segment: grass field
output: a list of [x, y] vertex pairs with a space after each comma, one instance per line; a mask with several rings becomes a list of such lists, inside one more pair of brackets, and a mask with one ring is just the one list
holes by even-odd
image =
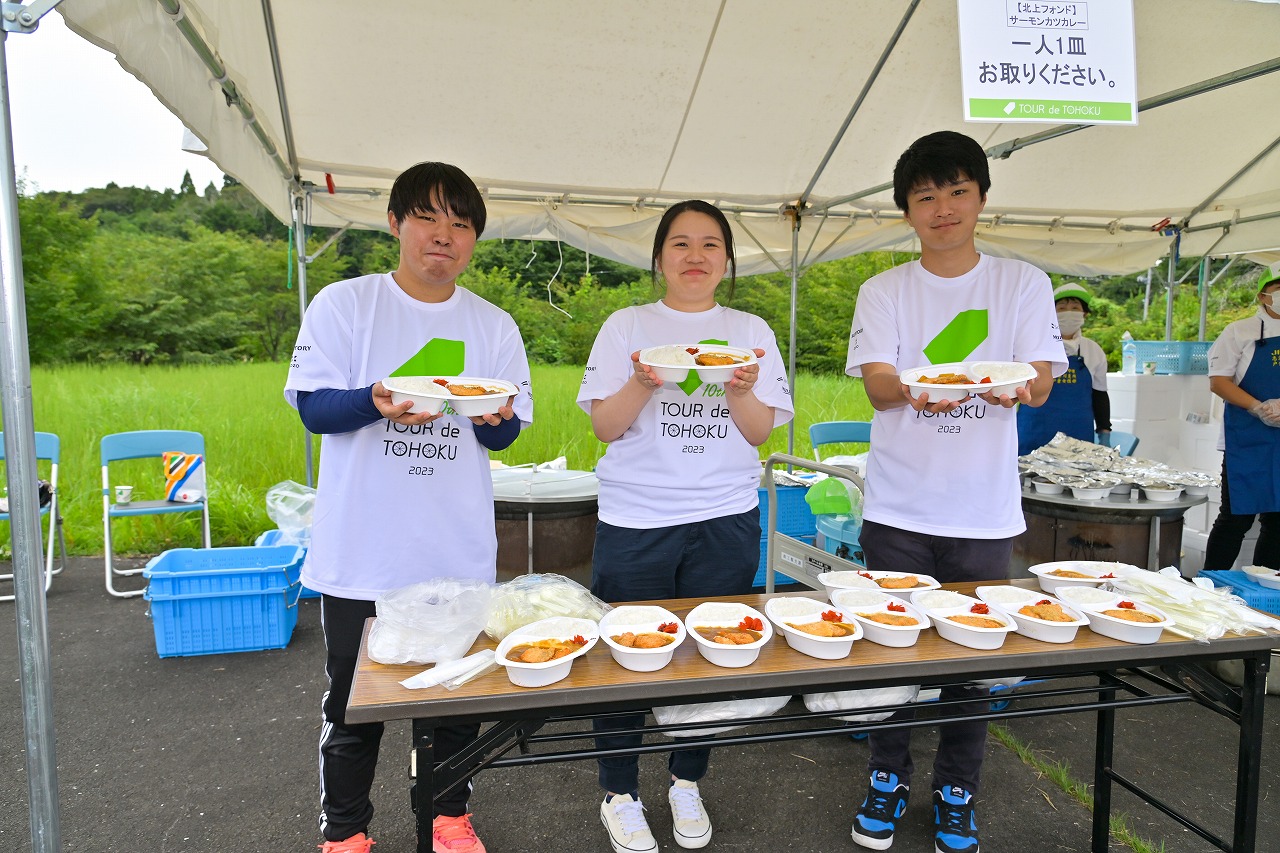
[[[267, 488], [282, 480], [306, 481], [304, 432], [294, 410], [283, 401], [282, 390], [286, 369], [282, 364], [242, 364], [225, 366], [162, 368], [76, 366], [32, 369], [35, 429], [58, 433], [62, 441], [59, 492], [68, 548], [74, 554], [93, 554], [102, 552], [100, 437], [110, 433], [141, 429], [189, 429], [205, 436], [214, 545], [251, 544], [257, 533], [275, 526], [266, 515], [264, 501]], [[494, 456], [507, 464], [544, 462], [563, 455], [572, 469], [591, 470], [605, 449], [592, 435], [587, 415], [573, 402], [582, 377], [582, 368], [562, 366], [533, 367], [533, 381], [536, 398], [535, 420], [510, 449]], [[846, 377], [801, 375], [797, 380], [794, 453], [811, 457], [807, 428], [811, 423], [829, 420], [868, 420], [872, 411], [859, 382]], [[167, 548], [199, 545], [198, 514], [118, 520], [112, 527], [118, 553], [156, 553]], [[134, 484], [136, 500], [160, 498], [164, 479], [157, 459], [112, 464], [112, 482]], [[788, 450], [787, 427], [776, 429], [760, 456]], [[7, 551], [8, 530], [1, 535]]]

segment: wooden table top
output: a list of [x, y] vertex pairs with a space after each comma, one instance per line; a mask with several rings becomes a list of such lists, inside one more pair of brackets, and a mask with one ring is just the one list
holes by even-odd
[[[1010, 632], [1002, 648], [983, 652], [943, 640], [934, 630], [923, 630], [916, 645], [893, 649], [863, 639], [854, 643], [850, 655], [840, 660], [819, 660], [792, 650], [779, 632], [762, 648], [756, 662], [745, 668], [722, 668], [705, 661], [691, 636], [675, 650], [671, 663], [656, 672], [633, 672], [618, 665], [603, 641], [574, 662], [568, 678], [539, 689], [513, 686], [502, 666], [451, 691], [438, 687], [410, 690], [398, 683], [426, 669], [423, 665], [382, 665], [367, 658], [368, 620], [347, 710], [347, 722], [358, 723], [413, 718], [440, 718], [484, 720], [570, 714], [580, 705], [649, 706], [773, 694], [815, 692], [895, 684], [938, 683], [1013, 674], [1104, 670], [1169, 662], [1182, 658], [1210, 657], [1231, 658], [1280, 645], [1280, 635], [1228, 636], [1208, 644], [1194, 642], [1165, 631], [1155, 645], [1135, 645], [1104, 637], [1082, 627], [1071, 644], [1048, 644]], [[789, 596], [816, 597], [810, 592], [719, 597], [714, 600], [742, 602], [761, 611], [768, 598]], [[680, 599], [655, 602], [682, 617], [705, 599]], [[470, 651], [498, 646], [482, 633]], [[959, 583], [944, 586], [970, 595], [978, 583]], [[1013, 583], [1034, 588], [1034, 581], [1019, 580]]]

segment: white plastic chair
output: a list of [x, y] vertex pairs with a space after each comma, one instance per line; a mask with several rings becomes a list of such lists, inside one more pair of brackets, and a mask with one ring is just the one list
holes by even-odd
[[[162, 458], [163, 454], [170, 451], [204, 455], [204, 440], [202, 434], [194, 431], [146, 430], [111, 434], [101, 438], [102, 486], [104, 538], [105, 584], [109, 594], [121, 598], [138, 596], [144, 593], [142, 589], [125, 591], [114, 589], [113, 578], [141, 574], [142, 568], [122, 570], [114, 568], [111, 529], [111, 519], [116, 518], [161, 514], [198, 512], [202, 513], [203, 547], [211, 548], [211, 540], [207, 491], [201, 500], [189, 503], [164, 500], [134, 501], [127, 504], [116, 504], [113, 499], [109, 463], [116, 461], [143, 458]], [[161, 472], [157, 466], [157, 478]]]
[[[47, 538], [45, 568], [45, 592], [50, 589], [53, 575], [60, 573], [65, 566], [66, 552], [62, 518], [58, 512], [58, 470], [60, 458], [60, 440], [58, 435], [46, 432], [35, 432], [36, 459], [50, 462], [50, 472], [51, 500], [47, 505], [40, 507], [40, 516], [47, 516], [51, 519]], [[55, 532], [61, 551], [61, 558], [58, 568], [53, 568]], [[5, 455], [3, 440], [3, 432], [0, 432], [0, 461], [4, 461]], [[16, 593], [0, 596], [0, 602], [14, 601]], [[0, 581], [13, 581], [13, 573], [0, 574]], [[0, 521], [10, 521], [10, 513], [0, 511]]]

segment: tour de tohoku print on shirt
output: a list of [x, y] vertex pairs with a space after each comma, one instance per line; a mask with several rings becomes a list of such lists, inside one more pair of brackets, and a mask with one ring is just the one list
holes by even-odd
[[[982, 255], [973, 270], [952, 279], [932, 275], [917, 261], [908, 262], [867, 280], [858, 293], [845, 372], [860, 377], [863, 364], [886, 363], [898, 371], [951, 362], [992, 361], [1049, 362], [1054, 377], [1067, 368], [1047, 275], [1024, 262]], [[907, 405], [873, 414], [864, 518], [891, 526], [934, 535], [974, 538], [999, 538], [1016, 535], [1025, 528], [1018, 493], [1016, 412], [974, 398], [947, 412], [918, 411]]]
[[[373, 601], [381, 592], [424, 580], [436, 573], [493, 581], [496, 552], [489, 454], [477, 440], [469, 418], [448, 414], [427, 424], [403, 425], [383, 418], [358, 430], [321, 436], [318, 494], [313, 520], [312, 542], [302, 574], [308, 587], [331, 595]], [[422, 303], [406, 295], [386, 273], [337, 282], [322, 289], [307, 309], [284, 394], [292, 406], [299, 391], [365, 388], [392, 375], [463, 376], [505, 380], [520, 389], [512, 406], [523, 425], [533, 420], [529, 367], [518, 328], [508, 313], [461, 287], [444, 303]]]
[[[622, 436], [612, 442], [597, 465], [600, 519], [611, 525], [643, 529], [702, 520], [745, 511], [756, 505], [760, 466], [758, 449], [750, 445], [733, 423], [722, 383], [705, 384], [693, 368], [681, 383], [665, 382], [657, 389]], [[721, 306], [702, 312], [678, 312], [660, 302], [618, 310], [604, 322], [590, 354], [577, 400], [588, 414], [594, 401], [611, 397], [630, 379], [635, 368], [630, 354], [656, 345], [718, 345], [764, 350], [754, 391], [760, 400], [775, 410], [775, 427], [791, 419], [793, 408], [784, 368], [772, 330], [758, 317]]]

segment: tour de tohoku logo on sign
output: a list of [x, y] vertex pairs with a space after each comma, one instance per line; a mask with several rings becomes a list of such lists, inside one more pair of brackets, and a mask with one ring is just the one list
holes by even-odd
[[1057, 0], [958, 0], [961, 71], [965, 119], [971, 121], [1022, 122], [1052, 122], [1056, 124], [1137, 124], [1137, 108], [1134, 22], [1132, 0], [1089, 0], [1085, 2], [1061, 2]]

